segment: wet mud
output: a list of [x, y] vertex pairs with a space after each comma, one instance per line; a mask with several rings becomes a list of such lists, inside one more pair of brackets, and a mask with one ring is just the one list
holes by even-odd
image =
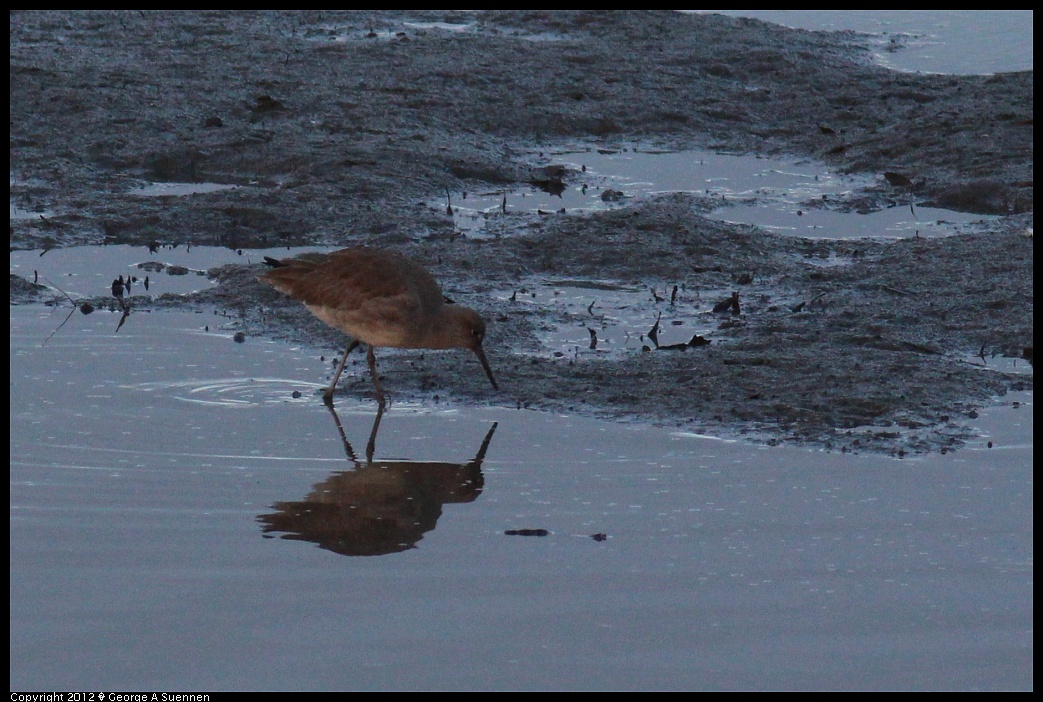
[[[752, 20], [661, 12], [223, 12], [18, 11], [10, 14], [11, 205], [36, 214], [11, 220], [12, 249], [43, 249], [81, 244], [214, 245], [236, 248], [370, 245], [399, 250], [430, 266], [449, 296], [482, 312], [488, 323], [487, 352], [502, 389], [495, 394], [470, 354], [382, 353], [379, 364], [391, 397], [504, 404], [685, 427], [703, 433], [744, 434], [758, 440], [897, 454], [958, 448], [968, 438], [974, 410], [1011, 389], [1032, 389], [1032, 374], [1009, 373], [987, 360], [1032, 348], [1033, 73], [953, 76], [899, 74], [873, 65], [860, 35], [784, 29]], [[811, 158], [842, 172], [877, 174], [874, 185], [828, 206], [862, 211], [910, 203], [999, 216], [953, 237], [896, 241], [800, 239], [708, 219], [713, 202], [697, 194], [661, 195], [590, 215], [506, 213], [493, 237], [464, 236], [446, 212], [423, 204], [440, 193], [489, 190], [544, 179], [554, 161], [540, 150], [572, 145], [618, 148], [635, 143]], [[551, 311], [506, 294], [541, 276], [647, 288], [647, 328], [676, 321], [663, 292], [677, 285], [684, 295], [738, 293], [739, 310], [700, 314], [710, 345], [667, 350], [645, 340], [629, 354], [600, 358], [547, 350], [539, 340]], [[211, 271], [216, 287], [187, 296], [131, 296], [130, 307], [224, 309], [232, 331], [304, 342], [321, 354], [343, 349], [343, 337], [256, 279], [260, 268], [235, 264]], [[179, 197], [128, 196], [147, 182], [221, 183], [242, 187]], [[11, 302], [70, 302], [24, 279], [11, 277]], [[355, 363], [356, 382], [342, 380], [340, 393], [368, 394], [364, 363]]]

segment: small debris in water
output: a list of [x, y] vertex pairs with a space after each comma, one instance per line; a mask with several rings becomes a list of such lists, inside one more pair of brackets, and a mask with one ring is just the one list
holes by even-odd
[[647, 335], [648, 337], [658, 349], [658, 345], [659, 347], [658, 338], [659, 324], [661, 317], [661, 312], [660, 312], [655, 323]]
[[284, 104], [279, 100], [268, 95], [261, 95], [256, 98], [255, 103], [250, 109], [256, 114], [260, 114], [277, 111], [286, 110]]
[[737, 316], [741, 314], [741, 311], [739, 301], [739, 295], [737, 291], [733, 291], [731, 297], [720, 301], [713, 308], [713, 313], [718, 314], [730, 312], [731, 315]]
[[549, 535], [549, 531], [545, 529], [516, 529], [514, 530], [506, 530], [504, 535], [521, 536], [537, 536], [541, 537]]
[[564, 192], [566, 187], [564, 181], [567, 169], [564, 165], [551, 165], [543, 168], [530, 180], [530, 184], [551, 195], [555, 196], [559, 196]]
[[233, 341], [236, 343], [244, 343], [246, 338], [244, 332], [238, 331], [233, 336]]
[[678, 350], [683, 351], [690, 347], [699, 347], [711, 344], [711, 341], [700, 335], [696, 334], [686, 343], [680, 343], [662, 346], [657, 346], [657, 350]]
[[890, 184], [897, 187], [912, 188], [914, 183], [906, 176], [900, 173], [894, 172], [885, 172], [883, 175]]

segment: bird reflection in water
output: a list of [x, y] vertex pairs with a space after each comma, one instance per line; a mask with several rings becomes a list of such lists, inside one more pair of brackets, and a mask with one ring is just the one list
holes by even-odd
[[319, 484], [301, 501], [276, 503], [271, 506], [275, 512], [258, 516], [264, 535], [282, 531], [282, 539], [310, 541], [327, 550], [347, 556], [368, 556], [390, 554], [414, 548], [426, 532], [434, 530], [445, 503], [464, 503], [474, 501], [481, 492], [484, 482], [481, 466], [497, 426], [492, 425], [473, 459], [465, 463], [406, 461], [373, 461], [375, 443], [384, 408], [379, 406], [367, 445], [365, 461], [360, 461], [348, 440], [335, 408], [327, 406], [333, 417], [350, 461], [355, 464], [355, 469], [335, 473]]

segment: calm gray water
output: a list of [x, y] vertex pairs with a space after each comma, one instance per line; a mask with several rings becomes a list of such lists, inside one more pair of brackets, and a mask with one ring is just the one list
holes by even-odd
[[704, 12], [750, 17], [791, 27], [813, 30], [851, 30], [875, 35], [879, 38], [877, 56], [880, 63], [897, 70], [957, 74], [987, 74], [1001, 72], [1028, 70], [1033, 69], [1033, 12], [1028, 10], [755, 10], [708, 10]]

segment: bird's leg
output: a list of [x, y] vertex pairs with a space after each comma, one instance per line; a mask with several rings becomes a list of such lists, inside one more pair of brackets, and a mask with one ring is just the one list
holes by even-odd
[[348, 345], [335, 373], [333, 380], [324, 393], [324, 401], [327, 405], [331, 405], [334, 389], [345, 366], [348, 356], [352, 350], [358, 346], [360, 342], [358, 340], [352, 339]]
[[327, 408], [333, 417], [348, 459], [357, 465], [361, 465], [359, 460], [348, 440], [342, 424], [332, 402], [325, 402]]
[[376, 398], [382, 407], [385, 403], [385, 397], [380, 383], [376, 365], [374, 350], [372, 345], [368, 345], [367, 358], [375, 389]]
[[367, 445], [366, 451], [367, 461], [368, 464], [372, 464], [375, 451], [375, 442], [381, 419], [385, 409], [385, 405], [382, 403], [378, 405], [378, 409]]

